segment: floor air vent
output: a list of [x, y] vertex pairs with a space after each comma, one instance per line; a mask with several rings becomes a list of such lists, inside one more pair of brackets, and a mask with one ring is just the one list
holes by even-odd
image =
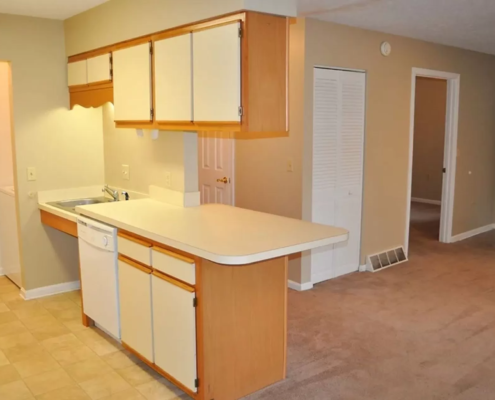
[[403, 247], [399, 247], [385, 252], [373, 255], [368, 256], [367, 261], [367, 270], [373, 272], [377, 272], [385, 269], [405, 262], [408, 260]]

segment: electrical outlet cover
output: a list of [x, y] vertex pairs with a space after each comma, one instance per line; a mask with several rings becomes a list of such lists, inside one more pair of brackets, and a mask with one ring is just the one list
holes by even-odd
[[164, 175], [164, 184], [166, 188], [170, 188], [171, 186], [171, 174], [168, 170]]
[[130, 169], [129, 165], [122, 165], [122, 178], [125, 180], [130, 180]]
[[27, 172], [27, 180], [30, 181], [36, 181], [37, 179], [37, 175], [36, 168], [34, 167], [28, 167]]

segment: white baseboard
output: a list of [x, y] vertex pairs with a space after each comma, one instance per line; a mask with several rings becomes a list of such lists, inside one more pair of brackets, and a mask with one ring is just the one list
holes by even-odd
[[492, 224], [482, 227], [466, 232], [456, 235], [451, 238], [451, 243], [453, 243], [461, 241], [480, 234], [488, 232], [495, 229], [495, 224]]
[[0, 276], [5, 276], [6, 275], [4, 270], [1, 266], [0, 268]]
[[414, 197], [410, 199], [412, 200], [410, 201], [414, 202], [427, 204], [440, 205], [442, 204], [442, 201], [440, 200], [431, 200], [429, 199], [415, 198]]
[[332, 268], [332, 270], [328, 271], [324, 271], [317, 274], [312, 274], [312, 280], [313, 284], [322, 282], [333, 279], [352, 273], [360, 271], [360, 267], [353, 264], [347, 265], [336, 268]]
[[74, 282], [69, 282], [55, 285], [38, 288], [26, 291], [23, 287], [21, 290], [21, 297], [26, 300], [30, 300], [49, 296], [68, 292], [78, 290], [81, 288], [80, 281], [72, 281]]
[[298, 291], [304, 291], [309, 290], [313, 288], [313, 283], [309, 282], [305, 283], [299, 283], [289, 280], [288, 283], [288, 287], [291, 289]]
[[369, 272], [367, 265], [366, 264], [364, 265], [360, 265], [359, 268], [359, 272]]

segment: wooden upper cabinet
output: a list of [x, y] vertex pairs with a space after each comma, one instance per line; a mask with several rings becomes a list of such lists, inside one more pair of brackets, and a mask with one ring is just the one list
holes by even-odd
[[111, 73], [111, 54], [110, 53], [99, 56], [93, 57], [87, 59], [87, 69], [88, 83], [91, 84], [109, 82], [112, 80]]
[[[104, 99], [111, 98], [115, 106], [116, 127], [155, 128], [167, 130], [218, 131], [235, 133], [238, 138], [288, 136], [288, 18], [255, 12], [239, 12], [171, 29], [75, 56], [69, 58], [69, 82], [71, 94], [71, 104], [101, 105]], [[109, 53], [113, 53], [113, 83], [108, 73]]]
[[276, 136], [287, 135], [288, 129], [288, 18], [253, 12], [247, 12], [245, 20], [243, 38], [243, 54], [242, 69], [243, 73], [242, 94], [242, 103], [244, 111], [242, 122], [242, 129], [243, 137], [249, 138], [251, 133], [261, 133], [267, 136], [272, 134]]
[[149, 123], [153, 120], [152, 111], [151, 63], [151, 43], [147, 43], [142, 44], [114, 51], [113, 56], [113, 81], [114, 93], [115, 121], [131, 125], [136, 124]]
[[192, 46], [191, 33], [186, 34], [157, 41], [154, 44], [154, 73], [155, 103], [156, 121], [166, 121], [172, 123], [183, 122], [191, 122], [193, 118], [192, 81]]
[[101, 55], [75, 56], [74, 58], [69, 59], [68, 70], [68, 81], [70, 96], [70, 106], [71, 110], [76, 104], [83, 107], [98, 107], [108, 102], [113, 102], [113, 91], [112, 76], [111, 53], [106, 53]]
[[241, 117], [240, 109], [241, 105], [241, 40], [240, 36], [241, 22], [235, 22], [230, 24], [199, 31], [193, 33], [193, 80], [194, 122], [241, 122]]
[[68, 64], [68, 87], [75, 86], [86, 85], [88, 82], [87, 77], [88, 79], [87, 72], [87, 63], [86, 59], [81, 61], [74, 62]]

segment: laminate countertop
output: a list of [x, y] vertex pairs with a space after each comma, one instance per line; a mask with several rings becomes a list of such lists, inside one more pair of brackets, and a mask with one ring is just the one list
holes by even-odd
[[174, 206], [152, 199], [143, 199], [121, 202], [76, 207], [76, 211], [80, 214], [207, 260], [226, 265], [242, 265], [279, 257], [345, 241], [348, 237], [348, 231], [343, 229], [224, 205], [214, 204], [188, 208]]

